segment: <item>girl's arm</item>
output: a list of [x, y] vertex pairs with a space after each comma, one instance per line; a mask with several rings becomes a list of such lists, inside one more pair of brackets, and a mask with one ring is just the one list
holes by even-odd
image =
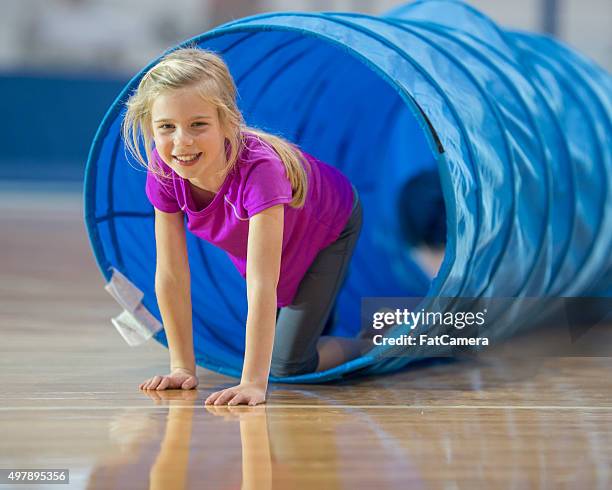
[[253, 405], [264, 402], [266, 392], [271, 360], [276, 322], [276, 313], [277, 299], [276, 290], [279, 279], [284, 221], [284, 205], [280, 204], [269, 208], [251, 217], [249, 224], [246, 273], [248, 308], [246, 331], [245, 355], [240, 385], [211, 394], [205, 403], [236, 405], [242, 403]]
[[279, 280], [284, 220], [284, 205], [280, 204], [267, 209], [251, 218], [249, 228], [246, 275], [247, 281], [248, 317], [247, 315], [245, 355], [241, 383], [254, 383], [266, 388], [269, 374], [276, 321], [277, 295], [277, 286]]
[[155, 209], [155, 230], [157, 257], [155, 280], [155, 290], [169, 348], [171, 369], [184, 368], [195, 374], [195, 360], [193, 344], [190, 275], [185, 234], [183, 213], [166, 213]]

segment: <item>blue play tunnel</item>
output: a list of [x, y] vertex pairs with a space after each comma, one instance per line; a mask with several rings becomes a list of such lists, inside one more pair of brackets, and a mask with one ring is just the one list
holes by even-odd
[[[604, 70], [550, 37], [502, 30], [488, 18], [464, 3], [447, 0], [428, 0], [406, 5], [380, 17], [348, 13], [272, 13], [234, 21], [193, 39], [199, 46], [221, 53], [238, 86], [240, 107], [248, 124], [284, 136], [317, 157], [341, 169], [357, 187], [364, 207], [364, 225], [346, 282], [337, 302], [334, 334], [352, 336], [359, 330], [361, 297], [424, 297], [423, 309], [438, 298], [612, 296], [612, 245], [611, 150], [612, 79]], [[130, 81], [108, 112], [93, 142], [85, 173], [85, 219], [94, 253], [107, 283], [116, 272], [135, 289], [115, 288], [114, 295], [138, 324], [159, 325], [160, 317], [154, 293], [155, 252], [154, 212], [144, 193], [145, 171], [127, 157], [119, 132], [125, 102], [147, 68]], [[224, 252], [187, 233], [192, 279], [194, 341], [198, 365], [239, 377], [244, 347], [246, 312], [246, 285]], [[408, 213], [426, 213], [428, 209], [401, 206], [407, 182], [437, 170], [444, 206], [437, 214], [447, 229], [445, 260], [433, 280], [413, 260], [401, 227]], [[376, 348], [367, 355], [326, 372], [283, 379], [290, 382], [319, 382], [356, 372], [377, 373], [403, 368], [412, 359], [386, 346]], [[509, 323], [517, 324], [528, 311], [523, 310], [498, 312]], [[163, 330], [154, 334], [165, 345]]]

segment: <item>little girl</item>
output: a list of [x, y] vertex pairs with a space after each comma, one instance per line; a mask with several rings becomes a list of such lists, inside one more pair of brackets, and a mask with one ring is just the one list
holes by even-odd
[[146, 194], [155, 209], [156, 263], [155, 290], [169, 346], [170, 374], [151, 378], [140, 384], [140, 389], [192, 389], [197, 386], [192, 331], [190, 277], [184, 223], [193, 234], [225, 250], [246, 281], [248, 306], [245, 353], [240, 385], [210, 394], [205, 403], [255, 405], [264, 402], [269, 375], [288, 376], [328, 369], [361, 355], [371, 344], [363, 340], [321, 336], [346, 273], [361, 228], [362, 212], [357, 193], [347, 178], [336, 169], [312, 157], [281, 138], [246, 126], [236, 103], [236, 88], [225, 62], [215, 53], [196, 48], [183, 48], [168, 54], [146, 73], [128, 102], [122, 130], [127, 149], [147, 168]]

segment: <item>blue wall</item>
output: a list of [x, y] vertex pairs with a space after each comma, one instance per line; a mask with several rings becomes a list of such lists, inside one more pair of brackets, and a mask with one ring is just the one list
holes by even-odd
[[96, 77], [59, 76], [43, 74], [5, 74], [0, 74], [1, 109], [3, 125], [0, 135], [0, 179], [55, 180], [81, 181], [90, 145], [96, 130], [107, 109], [125, 85], [127, 80]]

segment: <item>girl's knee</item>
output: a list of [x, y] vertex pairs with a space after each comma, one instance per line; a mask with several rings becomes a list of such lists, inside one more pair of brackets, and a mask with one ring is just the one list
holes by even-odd
[[286, 361], [278, 360], [273, 358], [271, 365], [270, 372], [271, 376], [280, 378], [294, 376], [311, 373], [316, 371], [319, 361], [317, 352], [315, 356], [306, 361]]

